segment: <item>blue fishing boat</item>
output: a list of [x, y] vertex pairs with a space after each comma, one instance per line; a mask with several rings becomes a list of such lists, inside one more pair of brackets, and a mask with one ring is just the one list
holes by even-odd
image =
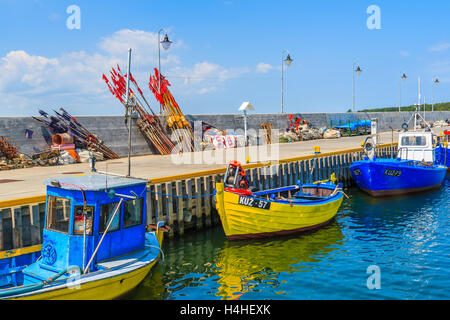
[[34, 255], [29, 258], [34, 260], [26, 267], [10, 268], [11, 275], [3, 274], [1, 278], [0, 299], [111, 299], [120, 297], [134, 288], [144, 279], [160, 257], [164, 226], [163, 222], [155, 225], [153, 231], [147, 231], [146, 220], [146, 181], [137, 179], [100, 175], [48, 179], [45, 183], [47, 190], [45, 225], [43, 232], [43, 242], [39, 258]]
[[374, 153], [373, 142], [366, 138], [365, 149], [367, 156], [363, 161], [355, 161], [350, 167], [351, 173], [358, 187], [367, 193], [375, 197], [397, 195], [424, 191], [440, 187], [446, 175], [447, 167], [441, 164], [435, 164], [435, 149], [433, 146], [433, 136], [431, 132], [403, 132], [399, 134], [398, 151], [397, 159], [377, 159]]

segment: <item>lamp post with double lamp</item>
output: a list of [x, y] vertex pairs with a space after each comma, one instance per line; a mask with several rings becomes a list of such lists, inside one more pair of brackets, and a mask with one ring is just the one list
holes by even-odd
[[434, 87], [438, 85], [439, 83], [439, 82], [438, 78], [434, 77], [436, 78], [433, 78], [432, 96], [433, 101], [432, 102], [432, 111], [434, 111]]
[[[355, 112], [355, 75], [356, 72], [358, 76], [360, 75], [362, 71], [358, 63], [356, 62], [354, 62], [352, 70], [352, 86], [353, 90], [352, 101], [352, 111]], [[355, 66], [357, 66], [357, 67], [355, 70]]]
[[[158, 32], [158, 61], [159, 69], [158, 67], [159, 77], [159, 94], [161, 94], [161, 74], [162, 76], [161, 69], [161, 59], [160, 48], [162, 44], [164, 50], [168, 50], [173, 42], [169, 40], [167, 33], [162, 27]], [[165, 33], [164, 39], [161, 42], [161, 32], [164, 31]], [[162, 106], [160, 102], [160, 108], [159, 115], [162, 115]]]
[[[286, 66], [290, 66], [293, 60], [292, 60], [288, 51], [283, 49], [282, 53], [281, 66], [281, 113], [284, 113], [284, 78], [283, 80], [284, 74], [284, 62], [286, 62]], [[286, 59], [284, 59], [284, 53], [287, 53], [287, 55]]]
[[406, 81], [407, 77], [405, 73], [404, 74], [402, 70], [400, 73], [400, 75], [401, 75], [399, 79], [399, 113], [401, 110], [401, 80]]

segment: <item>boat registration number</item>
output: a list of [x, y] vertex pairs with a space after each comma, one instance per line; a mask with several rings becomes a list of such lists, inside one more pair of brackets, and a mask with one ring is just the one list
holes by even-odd
[[251, 198], [249, 197], [239, 196], [239, 199], [238, 204], [246, 206], [258, 208], [266, 210], [269, 210], [270, 208], [270, 202], [258, 199]]
[[387, 169], [386, 169], [384, 173], [386, 175], [396, 177], [400, 177], [402, 173], [403, 172], [399, 170]]

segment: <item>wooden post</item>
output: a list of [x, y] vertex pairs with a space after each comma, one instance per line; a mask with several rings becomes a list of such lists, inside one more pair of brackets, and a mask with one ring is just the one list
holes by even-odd
[[321, 157], [319, 158], [320, 162], [319, 160], [320, 166], [320, 176], [318, 180], [323, 180], [327, 179], [326, 175], [325, 171], [326, 169], [325, 164], [324, 157]]
[[276, 187], [282, 187], [283, 185], [283, 178], [282, 174], [283, 170], [282, 171], [282, 166], [281, 164], [277, 164], [275, 168], [276, 172], [276, 178], [277, 176], [276, 183]]
[[198, 229], [202, 229], [203, 227], [203, 219], [202, 200], [201, 196], [203, 193], [202, 194], [201, 182], [201, 178], [197, 177], [196, 179], [195, 177], [195, 193], [197, 197], [196, 198], [196, 210], [195, 208], [196, 216], [196, 225]]
[[[168, 216], [166, 215], [164, 215], [163, 208], [163, 196], [159, 194], [157, 194], [155, 195], [156, 203], [156, 217], [157, 221], [161, 221], [161, 220], [165, 221], [165, 223], [169, 224]], [[160, 184], [153, 186], [155, 192], [162, 193], [162, 185]]]
[[29, 205], [30, 218], [31, 230], [30, 229], [31, 237], [31, 244], [33, 245], [40, 244], [42, 240], [41, 239], [40, 224], [40, 220], [39, 205]]
[[288, 186], [289, 184], [289, 174], [288, 165], [287, 163], [283, 163], [281, 167], [282, 170], [280, 176], [282, 178], [282, 182], [283, 186]]
[[289, 176], [289, 185], [294, 185], [296, 182], [296, 174], [294, 170], [294, 162], [290, 162], [289, 164], [288, 162], [289, 173], [288, 178]]
[[177, 204], [177, 219], [178, 225], [177, 223], [178, 229], [178, 234], [182, 236], [184, 233], [184, 200], [183, 195], [182, 180], [181, 182], [180, 180], [176, 182], [176, 194], [178, 197], [176, 198]]
[[[207, 227], [211, 227], [211, 222], [212, 224], [211, 217], [211, 196], [207, 196], [204, 198], [205, 202], [205, 207], [206, 225]], [[209, 176], [205, 176], [204, 179], [204, 189], [205, 195], [207, 195], [211, 194], [211, 186], [210, 188], [211, 182], [211, 177]]]
[[23, 247], [22, 230], [22, 216], [21, 207], [12, 207], [11, 210], [12, 218], [11, 216], [12, 221], [13, 239], [13, 247], [14, 249]]
[[169, 237], [172, 238], [174, 237], [174, 219], [173, 200], [173, 196], [172, 198], [173, 192], [173, 184], [172, 182], [169, 182], [165, 183], [166, 192], [165, 192], [167, 195], [165, 200], [166, 206], [166, 219], [171, 229], [169, 233]]
[[185, 185], [186, 193], [188, 197], [187, 201], [186, 199], [187, 205], [187, 212], [191, 215], [191, 219], [195, 219], [196, 213], [194, 209], [194, 199], [192, 198], [193, 192], [192, 193], [193, 187], [193, 178], [190, 178], [185, 180]]
[[259, 179], [258, 183], [259, 185], [259, 190], [264, 190], [265, 188], [265, 180], [264, 169], [263, 167], [259, 167], [258, 169], [257, 167]]
[[[151, 192], [150, 192], [152, 188], [152, 185], [148, 185], [147, 188], [147, 197], [146, 201], [147, 201], [146, 205], [147, 209], [146, 224], [152, 224], [154, 220], [153, 219], [154, 208], [153, 201], [155, 194]], [[155, 218], [157, 219], [156, 215]], [[158, 222], [157, 220], [156, 223]]]
[[4, 242], [3, 225], [3, 215], [4, 209], [0, 209], [0, 251], [4, 251]]
[[306, 160], [304, 160], [304, 168], [305, 172], [304, 170], [305, 176], [305, 183], [309, 183], [312, 181], [309, 181], [310, 169], [310, 159]]
[[273, 189], [275, 184], [274, 181], [274, 169], [273, 171], [274, 166], [272, 165], [271, 165], [268, 167], [267, 168], [269, 172], [269, 188], [272, 189]]

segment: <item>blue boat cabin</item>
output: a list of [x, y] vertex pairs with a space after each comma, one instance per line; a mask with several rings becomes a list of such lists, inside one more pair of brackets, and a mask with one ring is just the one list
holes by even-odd
[[[43, 242], [40, 260], [23, 270], [25, 285], [40, 282], [55, 274], [64, 270], [71, 266], [77, 266], [84, 270], [100, 241], [104, 237], [92, 262], [89, 266], [89, 272], [99, 270], [97, 263], [144, 248], [145, 238], [146, 204], [146, 181], [133, 179], [100, 175], [69, 177], [49, 179], [45, 182], [47, 188], [46, 211], [46, 222], [43, 234]], [[123, 200], [113, 219], [114, 212], [122, 197]], [[109, 224], [109, 230], [104, 233]]]

